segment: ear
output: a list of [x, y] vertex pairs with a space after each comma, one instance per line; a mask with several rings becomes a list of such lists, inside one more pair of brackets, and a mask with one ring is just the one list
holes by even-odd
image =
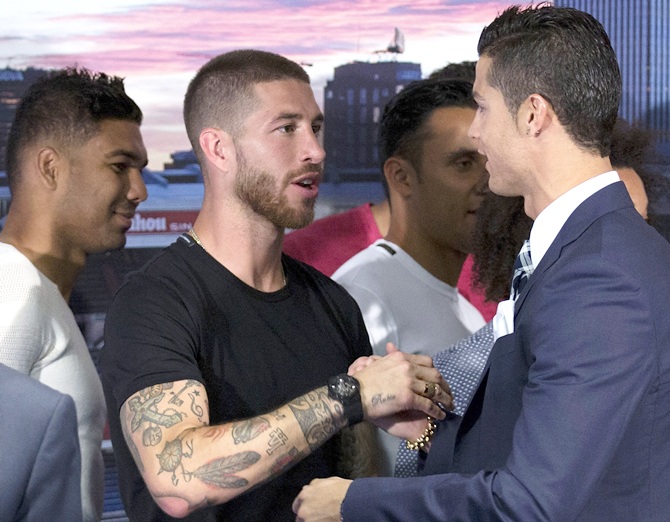
[[37, 154], [37, 169], [40, 183], [47, 187], [50, 190], [55, 190], [60, 180], [59, 177], [65, 158], [52, 147], [46, 147], [39, 150]]
[[396, 156], [392, 156], [385, 161], [383, 170], [390, 192], [399, 194], [402, 197], [408, 197], [412, 192], [412, 185], [416, 174], [410, 163], [404, 159]]
[[220, 129], [214, 128], [206, 128], [201, 131], [199, 138], [199, 143], [202, 150], [209, 163], [213, 164], [218, 170], [226, 171], [230, 169], [230, 163], [235, 157], [234, 150], [235, 150], [232, 138], [228, 133]]
[[530, 137], [537, 137], [550, 126], [555, 115], [551, 106], [547, 99], [541, 95], [537, 94], [531, 94], [522, 104], [519, 110], [519, 123], [525, 134]]

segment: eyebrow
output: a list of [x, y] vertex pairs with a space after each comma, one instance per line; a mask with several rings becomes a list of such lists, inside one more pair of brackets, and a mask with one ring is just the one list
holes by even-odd
[[476, 158], [480, 155], [478, 151], [474, 148], [463, 148], [463, 147], [454, 151], [448, 155], [447, 159], [449, 163], [461, 158], [466, 157]]
[[136, 163], [141, 165], [141, 169], [145, 168], [148, 164], [148, 160], [145, 156], [140, 156], [132, 152], [125, 149], [119, 149], [112, 151], [106, 155], [106, 158], [111, 159], [118, 156], [123, 156], [129, 158]]
[[[303, 115], [299, 113], [282, 113], [271, 121], [270, 124], [274, 124], [286, 120], [303, 120]], [[324, 122], [324, 116], [321, 112], [319, 115], [315, 117], [312, 121], [313, 123], [318, 122]]]

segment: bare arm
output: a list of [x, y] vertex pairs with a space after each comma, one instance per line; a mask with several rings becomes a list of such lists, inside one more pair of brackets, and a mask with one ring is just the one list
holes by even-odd
[[[121, 422], [126, 440], [149, 490], [159, 506], [171, 516], [182, 517], [203, 506], [225, 503], [247, 490], [278, 475], [319, 447], [348, 423], [340, 403], [329, 398], [326, 385], [314, 390], [269, 413], [248, 419], [215, 426], [209, 426], [209, 412], [206, 389], [199, 381], [185, 380], [155, 386], [140, 391], [129, 398], [121, 408]], [[361, 384], [361, 395], [366, 418], [372, 419], [397, 412], [416, 409], [440, 418], [445, 416], [433, 402], [420, 395], [426, 380], [436, 382], [441, 378], [428, 359], [399, 353], [385, 358], [361, 371], [357, 376]], [[444, 393], [433, 400], [448, 403], [451, 397]]]

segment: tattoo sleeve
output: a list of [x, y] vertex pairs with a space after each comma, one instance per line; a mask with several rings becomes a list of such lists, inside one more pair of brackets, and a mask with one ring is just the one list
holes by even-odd
[[[291, 401], [288, 405], [298, 422], [300, 426], [311, 451], [313, 451], [319, 447], [334, 434], [347, 424], [342, 414], [341, 406], [337, 406], [335, 410], [331, 408], [331, 402], [328, 397], [326, 389], [322, 388], [309, 393], [302, 397]], [[339, 423], [336, 423], [336, 418], [339, 418]]]
[[320, 446], [347, 424], [340, 404], [328, 398], [327, 387], [322, 387], [264, 415], [213, 426], [209, 426], [209, 410], [206, 390], [200, 382], [191, 379], [148, 387], [131, 396], [121, 408], [121, 421], [125, 439], [152, 495], [166, 512], [175, 505], [188, 507], [182, 511], [176, 508], [174, 512], [181, 516], [205, 505], [224, 503], [246, 490], [282, 473]]

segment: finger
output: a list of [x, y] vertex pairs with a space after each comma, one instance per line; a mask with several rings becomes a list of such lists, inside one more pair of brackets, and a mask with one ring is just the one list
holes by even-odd
[[399, 352], [401, 351], [394, 343], [390, 342], [389, 341], [386, 345], [386, 353], [389, 354]]
[[438, 386], [436, 383], [432, 382], [424, 382], [424, 389], [421, 395], [427, 398], [432, 400], [438, 392]]
[[436, 368], [432, 367], [428, 367], [419, 365], [414, 365], [413, 371], [415, 378], [427, 382], [433, 382], [440, 385], [444, 389], [449, 387], [448, 383], [444, 379], [440, 372]]
[[[412, 386], [412, 391], [423, 399], [428, 400], [439, 409], [443, 408], [449, 410], [453, 410], [453, 398], [446, 382], [442, 381], [446, 387], [446, 390], [438, 383], [423, 381], [416, 381]], [[428, 404], [426, 407], [430, 407]]]
[[293, 502], [292, 505], [292, 509], [293, 513], [297, 515], [297, 514], [302, 503], [302, 496], [304, 491], [307, 486], [303, 486], [300, 493], [296, 497]]
[[432, 402], [450, 411], [454, 409], [453, 396], [440, 388], [440, 389], [436, 395], [432, 400]]
[[433, 360], [431, 356], [420, 354], [411, 354], [403, 353], [406, 360], [418, 366], [426, 368], [434, 368]]
[[358, 372], [362, 370], [381, 358], [381, 356], [376, 355], [372, 355], [372, 356], [360, 358], [352, 363], [347, 371], [348, 375], [353, 375]]

